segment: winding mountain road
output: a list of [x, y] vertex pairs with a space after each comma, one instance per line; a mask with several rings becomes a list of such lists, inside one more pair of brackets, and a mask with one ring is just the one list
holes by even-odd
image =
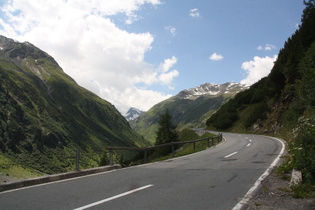
[[19, 189], [0, 193], [0, 199], [1, 209], [116, 209], [164, 209], [233, 209], [244, 197], [249, 190], [253, 190], [256, 182], [266, 170], [270, 166], [283, 150], [283, 143], [275, 138], [255, 135], [224, 133], [225, 142], [214, 148], [179, 158], [112, 171], [98, 174]]

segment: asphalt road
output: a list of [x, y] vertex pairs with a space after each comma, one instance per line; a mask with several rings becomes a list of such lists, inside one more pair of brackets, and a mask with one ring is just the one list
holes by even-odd
[[151, 209], [173, 209], [225, 209], [233, 209], [270, 165], [279, 154], [283, 145], [278, 141], [270, 137], [240, 134], [226, 134], [222, 136], [227, 140], [220, 145], [195, 154], [165, 161], [133, 167], [67, 180], [4, 192], [0, 193], [0, 209], [85, 209]]

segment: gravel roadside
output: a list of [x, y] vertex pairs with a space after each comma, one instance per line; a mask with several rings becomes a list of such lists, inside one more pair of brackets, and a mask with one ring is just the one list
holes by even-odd
[[293, 198], [290, 194], [290, 189], [289, 185], [290, 181], [279, 176], [274, 170], [262, 183], [262, 186], [259, 191], [250, 201], [246, 210], [255, 210], [253, 209], [265, 210], [315, 210], [315, 198], [309, 199], [297, 199]]

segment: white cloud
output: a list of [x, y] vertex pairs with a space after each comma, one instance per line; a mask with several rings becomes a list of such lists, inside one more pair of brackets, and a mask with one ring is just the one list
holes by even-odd
[[263, 50], [263, 47], [262, 46], [258, 46], [257, 49], [258, 50]]
[[258, 45], [257, 50], [263, 50], [268, 51], [272, 50], [276, 48], [275, 46], [270, 44], [266, 44], [263, 48], [263, 46], [259, 46]]
[[248, 84], [250, 85], [258, 81], [262, 78], [268, 75], [273, 67], [275, 60], [276, 62], [277, 56], [277, 55], [272, 56], [274, 57], [268, 57], [270, 56], [263, 57], [255, 56], [253, 60], [245, 62], [242, 65], [242, 69], [244, 69], [247, 75], [247, 77], [239, 82], [243, 84]]
[[146, 84], [148, 89], [153, 84], [169, 86], [174, 78], [180, 74], [177, 70], [171, 70], [172, 66], [178, 61], [174, 55], [171, 59], [166, 59], [158, 66], [153, 66], [144, 60], [145, 53], [151, 50], [154, 37], [149, 33], [130, 33], [117, 27], [111, 19], [114, 14], [122, 13], [126, 15], [126, 23], [130, 24], [140, 18], [136, 13], [143, 4], [158, 5], [162, 3], [158, 0], [119, 0], [111, 1], [93, 0], [87, 1], [65, 0], [41, 0], [23, 1], [11, 0], [2, 9], [7, 19], [0, 19], [0, 33], [11, 38], [21, 41], [29, 41], [53, 56], [64, 70], [82, 86], [92, 91], [115, 105], [120, 111], [125, 112], [131, 106], [137, 107], [143, 110], [147, 110], [156, 103], [171, 96], [160, 92], [137, 88], [137, 84]]
[[166, 72], [170, 70], [170, 68], [177, 63], [177, 58], [174, 56], [173, 55], [171, 59], [165, 59], [163, 63], [161, 64], [160, 65], [160, 66], [162, 72]]
[[213, 53], [209, 58], [210, 60], [217, 61], [222, 60], [224, 57], [222, 55], [215, 53]]
[[180, 73], [176, 70], [173, 70], [167, 73], [164, 73], [159, 76], [159, 81], [162, 83], [160, 84], [167, 85], [171, 85], [172, 82], [174, 78], [178, 76], [179, 74]]
[[[112, 96], [111, 100], [113, 104], [117, 104], [121, 104], [122, 97], [125, 103], [126, 104], [130, 104], [134, 107], [136, 107], [141, 110], [146, 111], [154, 105], [158, 103], [171, 97], [172, 95], [168, 94], [164, 94], [160, 92], [156, 91], [138, 88], [130, 86], [130, 87], [126, 88], [122, 91], [112, 88], [111, 89], [107, 88], [101, 91], [102, 94], [99, 96], [104, 97], [110, 95], [114, 95]], [[127, 106], [125, 107], [117, 107], [122, 109], [119, 110], [123, 110], [123, 114], [124, 113], [132, 106]]]
[[177, 35], [176, 34], [176, 28], [171, 26], [167, 26], [166, 28], [165, 26], [165, 30], [169, 31], [172, 35], [173, 36]]
[[191, 9], [189, 13], [190, 16], [193, 17], [199, 17], [200, 15], [200, 13], [199, 13], [197, 8], [193, 8], [195, 9]]

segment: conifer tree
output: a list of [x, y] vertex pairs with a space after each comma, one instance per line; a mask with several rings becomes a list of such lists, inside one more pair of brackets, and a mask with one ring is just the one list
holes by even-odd
[[[156, 135], [156, 141], [155, 145], [166, 144], [166, 143], [177, 142], [179, 139], [177, 129], [176, 131], [177, 126], [172, 123], [172, 117], [169, 112], [170, 111], [166, 110], [165, 114], [161, 115], [158, 122], [159, 123], [159, 127], [157, 132]], [[158, 148], [157, 153], [160, 155], [165, 155], [171, 152], [171, 147], [163, 147], [159, 149]]]

